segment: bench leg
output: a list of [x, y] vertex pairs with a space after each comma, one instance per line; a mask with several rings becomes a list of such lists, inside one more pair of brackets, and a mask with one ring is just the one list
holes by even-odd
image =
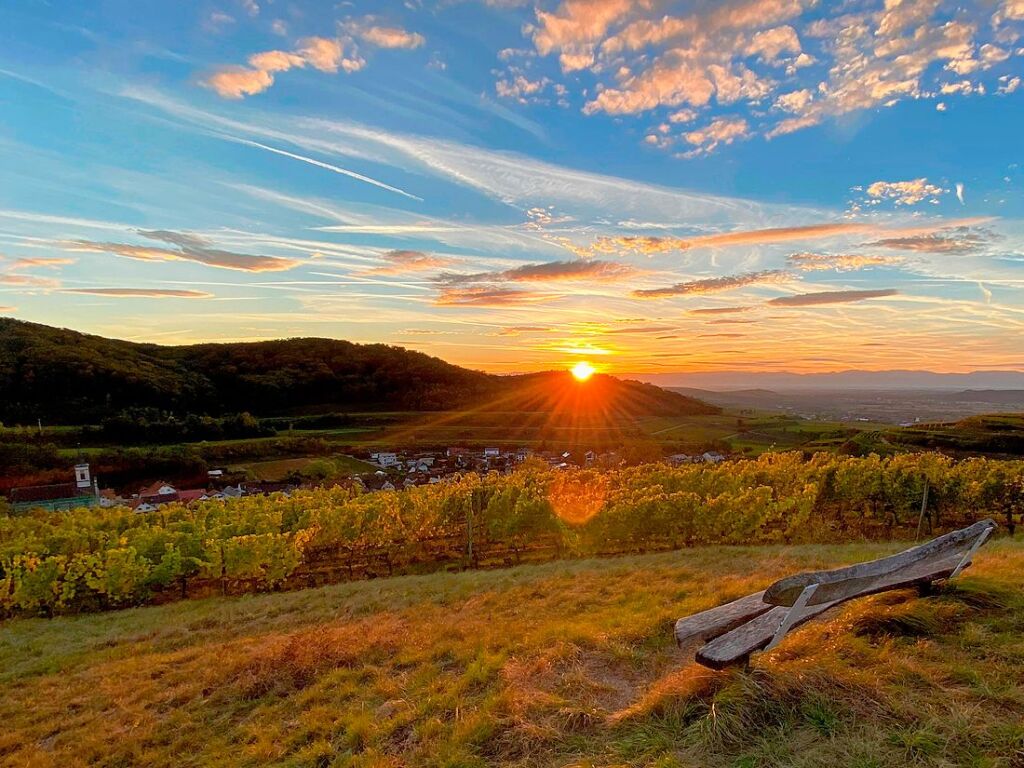
[[971, 561], [973, 555], [987, 539], [993, 530], [992, 528], [986, 528], [976, 539], [972, 545], [963, 556], [960, 562], [949, 577], [951, 579], [956, 577]]
[[782, 620], [772, 639], [764, 650], [767, 651], [772, 649], [777, 646], [792, 627], [801, 617], [808, 602], [818, 587], [818, 584], [810, 584], [804, 588], [799, 596]]

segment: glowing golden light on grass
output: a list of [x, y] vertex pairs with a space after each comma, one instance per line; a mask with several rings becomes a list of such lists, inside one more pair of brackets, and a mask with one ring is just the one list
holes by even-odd
[[588, 362], [582, 361], [571, 367], [571, 373], [578, 381], [582, 382], [588, 380], [595, 372], [595, 368]]

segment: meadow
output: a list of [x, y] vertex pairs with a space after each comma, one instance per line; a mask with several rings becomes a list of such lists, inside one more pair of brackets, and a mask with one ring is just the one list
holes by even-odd
[[563, 561], [497, 570], [396, 577], [292, 592], [190, 601], [93, 615], [9, 620], [0, 625], [0, 764], [12, 766], [429, 766], [459, 768], [494, 766], [648, 766], [661, 768], [790, 765], [865, 768], [900, 765], [1013, 767], [1024, 759], [1024, 544], [1004, 537], [986, 546], [960, 580], [928, 598], [898, 591], [849, 604], [794, 632], [774, 652], [754, 656], [751, 671], [714, 672], [688, 663], [671, 638], [674, 619], [749, 592], [794, 571], [834, 566], [892, 553], [901, 543], [702, 548], [652, 555]]

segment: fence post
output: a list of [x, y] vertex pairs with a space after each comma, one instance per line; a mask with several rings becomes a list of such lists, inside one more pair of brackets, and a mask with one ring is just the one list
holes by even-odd
[[475, 488], [471, 494], [470, 503], [467, 515], [467, 553], [470, 566], [472, 568], [473, 560], [473, 530], [474, 514], [478, 496]]

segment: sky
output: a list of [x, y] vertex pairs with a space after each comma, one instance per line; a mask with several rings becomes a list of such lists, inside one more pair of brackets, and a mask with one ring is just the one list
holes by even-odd
[[69, 3], [11, 0], [0, 23], [0, 314], [112, 337], [163, 344], [315, 336], [394, 344], [495, 373], [564, 368], [584, 359], [610, 373], [924, 369], [949, 372], [1024, 369], [1024, 0], [831, 2], [807, 0], [537, 0], [407, 0], [403, 2], [315, 2], [308, 0], [103, 1]]

